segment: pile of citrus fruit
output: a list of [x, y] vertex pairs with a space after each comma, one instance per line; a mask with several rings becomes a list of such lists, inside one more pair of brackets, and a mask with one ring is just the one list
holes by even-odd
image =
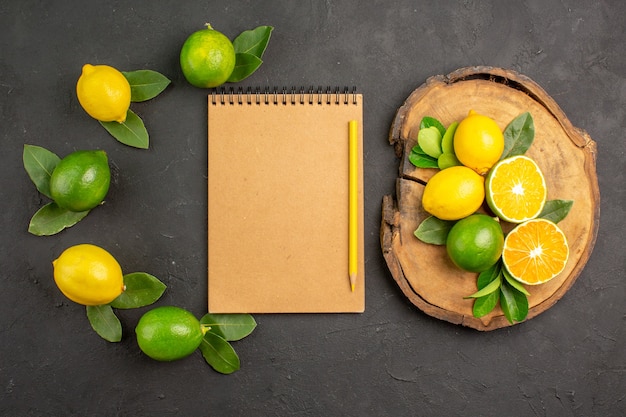
[[[417, 167], [439, 168], [426, 184], [422, 196], [422, 207], [433, 217], [425, 219], [424, 224], [433, 219], [444, 225], [445, 234], [438, 244], [445, 244], [449, 257], [456, 266], [467, 271], [481, 273], [497, 267], [509, 281], [516, 280], [511, 285], [525, 293], [525, 289], [519, 284], [534, 285], [547, 282], [564, 271], [569, 255], [567, 239], [555, 222], [541, 217], [547, 198], [547, 186], [542, 171], [535, 161], [524, 154], [532, 142], [535, 127], [515, 150], [507, 136], [491, 117], [470, 110], [468, 115], [459, 122], [454, 122], [446, 129], [433, 117], [424, 118], [417, 136], [417, 142], [409, 158]], [[505, 235], [502, 226], [505, 221], [515, 226]], [[421, 238], [421, 229], [415, 231], [416, 237]], [[479, 290], [479, 296], [489, 295]]]

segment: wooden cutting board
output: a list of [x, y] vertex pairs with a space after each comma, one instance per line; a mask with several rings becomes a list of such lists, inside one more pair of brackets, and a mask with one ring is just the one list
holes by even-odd
[[[535, 129], [535, 140], [526, 154], [538, 163], [546, 179], [549, 199], [575, 200], [570, 213], [559, 225], [567, 237], [570, 248], [570, 256], [564, 271], [546, 284], [526, 287], [530, 291], [528, 320], [547, 310], [559, 300], [574, 283], [590, 257], [596, 239], [599, 223], [599, 191], [596, 170], [596, 145], [586, 132], [573, 126], [553, 99], [534, 81], [514, 71], [491, 67], [466, 67], [445, 75], [432, 76], [411, 94], [397, 112], [390, 129], [389, 140], [394, 147], [400, 163], [395, 196], [383, 196], [380, 237], [383, 254], [391, 274], [405, 295], [414, 305], [427, 314], [446, 321], [484, 331], [511, 326], [498, 306], [484, 318], [475, 318], [472, 313], [473, 301], [462, 298], [476, 291], [476, 274], [462, 271], [454, 266], [448, 257], [444, 246], [429, 245], [418, 240], [414, 235], [415, 230], [423, 219], [429, 216], [421, 207], [421, 197], [424, 185], [437, 170], [416, 168], [408, 161], [408, 155], [415, 144], [420, 122], [425, 115], [439, 120], [446, 126], [465, 117], [470, 109], [492, 117], [502, 130], [517, 116], [528, 111], [533, 117]], [[503, 227], [506, 233], [512, 226], [505, 223]]]

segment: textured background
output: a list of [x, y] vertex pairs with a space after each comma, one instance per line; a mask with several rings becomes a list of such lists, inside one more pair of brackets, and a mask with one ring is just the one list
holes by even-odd
[[[626, 3], [618, 0], [444, 1], [312, 1], [306, 2], [256, 1], [4, 1], [0, 1], [0, 107], [2, 236], [0, 240], [0, 415], [15, 416], [321, 416], [456, 416], [621, 416], [626, 414], [624, 209], [626, 62], [624, 54]], [[262, 68], [240, 86], [356, 85], [364, 95], [366, 268], [366, 313], [358, 315], [258, 315], [255, 333], [234, 345], [242, 361], [241, 370], [227, 377], [213, 371], [198, 353], [175, 363], [158, 363], [141, 354], [133, 336], [134, 325], [145, 309], [118, 312], [125, 331], [121, 343], [109, 344], [92, 332], [82, 307], [66, 300], [53, 284], [51, 260], [70, 245], [87, 241], [105, 247], [117, 257], [126, 271], [145, 271], [160, 277], [169, 287], [159, 304], [173, 304], [189, 309], [199, 317], [206, 312], [206, 93], [185, 83], [178, 65], [178, 54], [184, 39], [207, 22], [230, 37], [262, 24], [275, 26]], [[552, 309], [525, 323], [485, 334], [431, 318], [412, 306], [397, 288], [383, 261], [378, 239], [381, 197], [393, 192], [398, 163], [386, 138], [397, 107], [427, 78], [473, 64], [511, 68], [537, 81], [559, 103], [574, 125], [587, 131], [598, 144], [597, 168], [602, 199], [599, 237], [588, 265], [570, 291]], [[62, 156], [76, 149], [105, 149], [115, 172], [107, 202], [74, 227], [52, 237], [35, 237], [26, 232], [30, 217], [44, 203], [23, 168], [21, 156], [24, 143], [42, 146]], [[173, 82], [157, 99], [133, 106], [152, 134], [149, 151], [121, 146], [81, 110], [73, 91], [83, 63], [106, 63], [122, 70], [152, 69], [167, 75]]]

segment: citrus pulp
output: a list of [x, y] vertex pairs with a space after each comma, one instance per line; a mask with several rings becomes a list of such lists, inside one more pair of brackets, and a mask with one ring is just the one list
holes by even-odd
[[85, 64], [82, 69], [82, 73], [78, 80], [76, 87], [77, 96], [80, 104], [87, 113], [92, 117], [100, 121], [106, 122], [115, 121], [121, 123], [125, 121], [131, 98], [131, 90], [129, 82], [119, 70], [107, 65], [97, 65]]
[[235, 66], [236, 57], [233, 45], [229, 39], [223, 34], [215, 30], [207, 23], [207, 28], [195, 32], [187, 38], [182, 47], [180, 54], [180, 63], [183, 74], [189, 83], [197, 87], [204, 88], [209, 88], [216, 87], [226, 82], [232, 73]]
[[479, 114], [472, 110], [470, 110], [468, 115], [458, 125], [454, 133], [453, 145], [456, 156], [462, 164], [474, 170], [481, 175], [486, 174], [491, 167], [500, 159], [504, 149], [504, 137], [502, 132], [499, 127], [493, 119], [487, 116]]
[[68, 248], [53, 262], [54, 274], [54, 279], [58, 287], [65, 296], [74, 302], [85, 305], [101, 305], [108, 304], [120, 295], [124, 291], [123, 275], [120, 265], [112, 255], [103, 248], [90, 244], [80, 244]]
[[473, 214], [457, 222], [450, 230], [447, 238], [446, 247], [449, 256], [456, 266], [464, 270], [472, 272], [481, 272], [486, 270], [492, 266], [497, 262], [501, 255], [504, 243], [504, 237], [502, 229], [498, 221], [491, 217], [484, 214]]
[[513, 278], [525, 284], [534, 285], [544, 283], [552, 279], [563, 271], [567, 263], [569, 255], [569, 249], [566, 237], [560, 228], [554, 223], [545, 219], [533, 219], [518, 225], [508, 234], [505, 240], [502, 258], [504, 266]]
[[203, 338], [203, 331], [200, 323], [193, 314], [186, 310], [175, 306], [161, 306], [153, 309], [145, 313], [140, 319], [135, 329], [138, 344], [140, 348], [147, 356], [160, 361], [171, 361], [183, 358], [194, 352], [199, 346]]
[[436, 217], [443, 220], [457, 220], [465, 217], [475, 212], [482, 204], [485, 196], [484, 185], [484, 178], [468, 167], [462, 166], [455, 166], [442, 170], [433, 175], [425, 186], [422, 198], [422, 203], [424, 210]]
[[52, 198], [58, 206], [76, 212], [90, 210], [101, 203], [109, 190], [111, 176], [106, 152], [99, 150], [89, 150], [87, 151], [77, 151], [68, 155], [57, 164], [50, 178], [50, 193]]

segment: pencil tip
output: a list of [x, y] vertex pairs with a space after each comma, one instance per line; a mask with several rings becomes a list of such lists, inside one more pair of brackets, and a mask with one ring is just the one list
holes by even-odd
[[351, 291], [354, 292], [355, 290], [355, 285], [353, 284], [351, 284]]

